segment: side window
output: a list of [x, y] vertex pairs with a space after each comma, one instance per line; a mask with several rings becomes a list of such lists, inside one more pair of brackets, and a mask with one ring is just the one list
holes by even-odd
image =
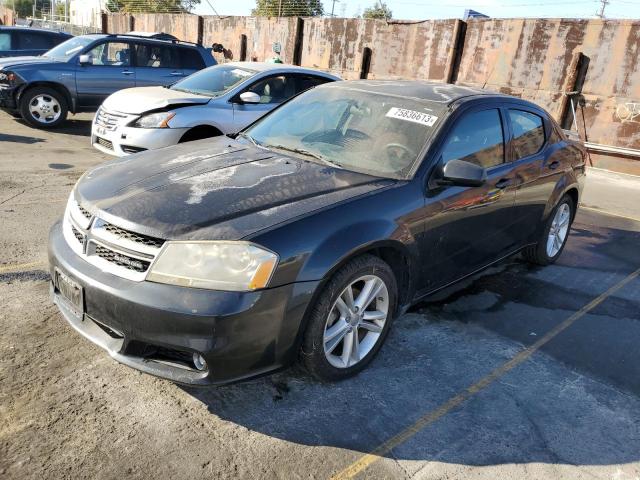
[[50, 49], [53, 45], [53, 43], [50, 39], [49, 35], [37, 32], [21, 32], [18, 36], [18, 49], [23, 50], [46, 50]]
[[180, 57], [182, 61], [182, 68], [186, 69], [197, 70], [203, 69], [206, 66], [200, 54], [196, 49], [190, 48], [184, 48], [178, 47]]
[[295, 93], [297, 94], [322, 84], [329, 82], [329, 80], [325, 78], [321, 77], [307, 76], [299, 76], [295, 78], [296, 84]]
[[443, 148], [442, 157], [444, 163], [455, 159], [462, 160], [488, 168], [504, 163], [504, 144], [502, 124], [500, 114], [497, 109], [490, 109], [466, 114], [458, 122], [448, 137]]
[[537, 153], [542, 147], [545, 141], [545, 136], [543, 124], [543, 119], [539, 116], [532, 113], [520, 110], [509, 110], [509, 116], [513, 133], [513, 139], [512, 143], [516, 154], [516, 159], [523, 158]]
[[135, 48], [136, 54], [136, 67], [167, 68], [175, 69], [180, 68], [180, 60], [178, 57], [176, 49], [170, 46], [147, 44], [136, 44]]
[[5, 51], [12, 50], [11, 41], [11, 34], [7, 32], [8, 33], [0, 33], [0, 51]]
[[131, 55], [130, 46], [128, 43], [118, 42], [106, 42], [96, 46], [88, 52], [92, 60], [92, 64], [96, 66], [131, 66]]
[[260, 103], [267, 104], [278, 104], [283, 102], [295, 94], [295, 82], [293, 78], [283, 75], [278, 76], [273, 76], [259, 81], [247, 89], [247, 91], [253, 92], [261, 96]]

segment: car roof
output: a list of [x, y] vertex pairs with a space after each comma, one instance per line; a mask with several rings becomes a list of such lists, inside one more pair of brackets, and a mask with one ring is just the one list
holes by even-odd
[[0, 26], [0, 31], [9, 31], [30, 32], [28, 31], [40, 32], [57, 35], [67, 36], [71, 37], [72, 35], [66, 32], [49, 29], [32, 27], [25, 26], [21, 26], [15, 25], [17, 26]]
[[351, 88], [369, 92], [402, 97], [448, 105], [466, 97], [485, 96], [495, 96], [507, 98], [512, 98], [506, 95], [486, 90], [458, 85], [425, 81], [393, 80], [352, 80], [323, 85], [322, 88]]
[[315, 69], [302, 67], [294, 65], [280, 63], [262, 62], [255, 62], [245, 61], [243, 62], [230, 62], [219, 64], [223, 66], [232, 66], [251, 70], [262, 73], [263, 72], [279, 71], [284, 72], [291, 72], [310, 73], [325, 76], [329, 78], [340, 79], [337, 76], [330, 73]]
[[202, 45], [190, 42], [179, 40], [174, 40], [167, 37], [165, 38], [155, 38], [151, 35], [166, 35], [164, 34], [156, 34], [145, 32], [149, 34], [138, 35], [137, 33], [125, 33], [103, 34], [87, 34], [82, 36], [98, 40], [108, 38], [122, 38], [150, 42], [156, 42], [164, 44], [173, 45], [184, 47], [200, 48]]

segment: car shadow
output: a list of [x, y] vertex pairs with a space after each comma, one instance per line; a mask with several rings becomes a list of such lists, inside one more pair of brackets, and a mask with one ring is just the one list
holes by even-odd
[[44, 139], [35, 137], [29, 137], [20, 135], [4, 134], [0, 133], [0, 142], [6, 142], [27, 144], [31, 144], [40, 143], [45, 141]]
[[[530, 266], [516, 259], [476, 278], [442, 300], [420, 304], [396, 321], [383, 349], [370, 366], [353, 379], [328, 385], [314, 380], [296, 366], [270, 376], [228, 386], [212, 388], [182, 388], [205, 405], [213, 415], [262, 434], [305, 446], [326, 446], [366, 453], [428, 416], [514, 356], [640, 266], [639, 232], [614, 226], [598, 227], [604, 220], [579, 214], [565, 251], [557, 264], [544, 268]], [[423, 429], [415, 429], [405, 442], [383, 455], [399, 460], [428, 460], [474, 466], [533, 463], [577, 465], [617, 465], [640, 461], [640, 439], [638, 435], [640, 412], [640, 349], [632, 347], [640, 336], [640, 282], [638, 278], [578, 320], [528, 360], [500, 376], [469, 399]]]
[[[91, 134], [92, 119], [82, 119], [71, 116], [63, 123], [59, 126], [54, 128], [43, 130], [51, 133], [68, 135], [89, 137]], [[32, 127], [22, 119], [16, 119], [16, 121], [27, 127], [31, 128], [35, 131], [39, 130]], [[46, 141], [41, 139], [40, 139], [42, 141]]]

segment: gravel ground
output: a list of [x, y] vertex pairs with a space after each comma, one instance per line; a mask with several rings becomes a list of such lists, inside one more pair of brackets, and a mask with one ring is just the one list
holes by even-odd
[[[420, 305], [396, 321], [382, 353], [364, 373], [349, 381], [328, 385], [315, 382], [297, 367], [264, 378], [225, 387], [201, 389], [184, 388], [137, 372], [114, 362], [105, 352], [80, 337], [67, 325], [49, 300], [49, 277], [46, 264], [46, 240], [49, 227], [62, 214], [68, 193], [78, 177], [89, 167], [107, 159], [88, 145], [90, 115], [77, 116], [65, 130], [53, 133], [33, 130], [0, 112], [0, 435], [0, 477], [9, 479], [118, 478], [328, 478], [337, 474], [338, 478], [575, 478], [640, 479], [640, 279], [633, 279], [593, 308], [578, 314], [572, 324], [538, 348], [535, 343], [640, 267], [640, 222], [591, 210], [580, 212], [568, 244], [558, 264], [541, 270], [513, 259], [489, 271], [436, 302]], [[606, 210], [611, 200], [598, 204], [599, 184], [590, 189], [589, 206]], [[640, 193], [640, 182], [626, 177], [624, 186], [632, 195]], [[639, 217], [638, 202], [615, 213]]]

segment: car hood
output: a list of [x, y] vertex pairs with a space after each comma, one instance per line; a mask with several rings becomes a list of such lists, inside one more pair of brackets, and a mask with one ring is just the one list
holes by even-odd
[[38, 56], [23, 56], [19, 57], [14, 57], [0, 58], [0, 70], [11, 69], [16, 67], [32, 65], [38, 64], [55, 63], [60, 63], [60, 62], [51, 58], [44, 57]]
[[177, 240], [237, 240], [274, 225], [357, 196], [363, 195], [396, 182], [380, 178], [323, 165], [237, 142], [226, 137], [219, 137], [142, 153], [105, 163], [87, 172], [78, 183], [75, 192], [76, 200], [86, 209], [108, 222], [128, 230], [158, 238]]
[[106, 99], [103, 105], [106, 110], [116, 111], [131, 114], [140, 114], [154, 110], [163, 109], [175, 105], [188, 105], [207, 104], [211, 99], [211, 97], [193, 94], [170, 89], [163, 87], [140, 87], [121, 90], [113, 94]]

